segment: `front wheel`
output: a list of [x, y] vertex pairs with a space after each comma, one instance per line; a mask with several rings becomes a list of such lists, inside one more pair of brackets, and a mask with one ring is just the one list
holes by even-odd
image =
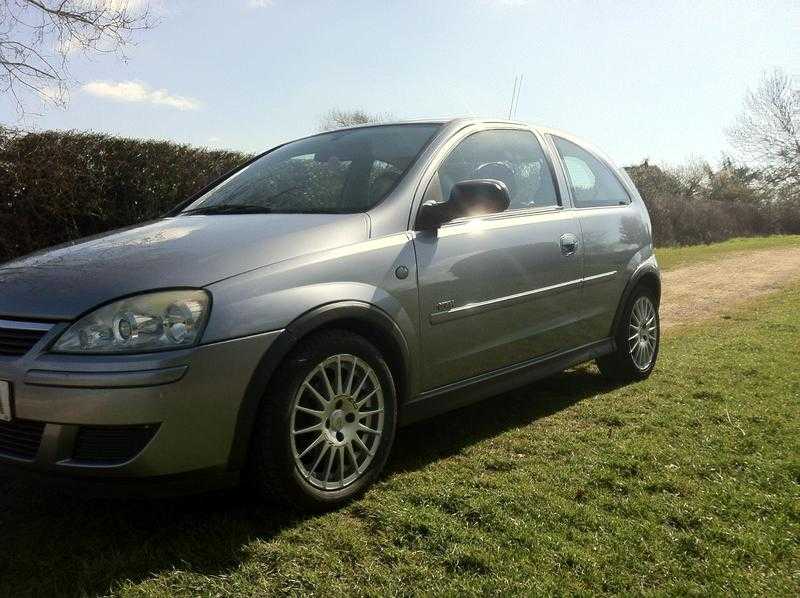
[[248, 475], [251, 485], [262, 497], [288, 505], [317, 510], [336, 507], [361, 493], [378, 477], [388, 457], [393, 442], [397, 416], [396, 395], [392, 375], [380, 352], [364, 338], [344, 330], [322, 332], [301, 342], [280, 368], [274, 390], [268, 393], [261, 407], [251, 449]]
[[615, 336], [616, 348], [615, 352], [598, 359], [597, 364], [602, 374], [615, 381], [623, 382], [647, 379], [651, 373], [657, 360], [660, 340], [660, 324], [656, 300], [651, 290], [645, 287], [640, 287], [631, 294], [621, 318]]

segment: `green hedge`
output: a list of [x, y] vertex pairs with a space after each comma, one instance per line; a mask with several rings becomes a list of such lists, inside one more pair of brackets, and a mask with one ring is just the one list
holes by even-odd
[[145, 141], [98, 134], [67, 132], [20, 133], [0, 128], [0, 262], [55, 244], [156, 218], [220, 175], [250, 157], [242, 153], [215, 151], [160, 141]]
[[776, 234], [800, 234], [800, 202], [770, 193], [757, 184], [758, 173], [745, 167], [737, 167], [729, 163], [715, 171], [705, 164], [700, 172], [683, 176], [646, 163], [626, 168], [647, 205], [653, 227], [654, 242], [656, 246], [691, 245], [714, 243], [736, 237], [757, 236]]

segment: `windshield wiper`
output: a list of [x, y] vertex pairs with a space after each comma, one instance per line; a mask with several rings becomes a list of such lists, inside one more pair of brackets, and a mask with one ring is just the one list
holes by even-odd
[[267, 214], [273, 212], [272, 208], [261, 205], [249, 204], [218, 204], [220, 205], [202, 206], [190, 210], [186, 210], [180, 213], [182, 215], [191, 215], [195, 214], [204, 215], [227, 214]]

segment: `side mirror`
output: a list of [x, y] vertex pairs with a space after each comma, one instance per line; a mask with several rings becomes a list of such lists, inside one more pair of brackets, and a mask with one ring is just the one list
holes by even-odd
[[479, 179], [460, 182], [453, 186], [449, 199], [445, 202], [439, 203], [430, 202], [422, 205], [417, 218], [417, 230], [431, 230], [439, 228], [443, 224], [457, 218], [503, 212], [510, 206], [510, 199], [507, 187], [503, 182], [492, 179]]

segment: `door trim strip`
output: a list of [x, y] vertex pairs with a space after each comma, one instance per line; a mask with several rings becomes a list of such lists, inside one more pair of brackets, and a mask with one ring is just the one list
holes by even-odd
[[593, 282], [616, 275], [617, 270], [607, 272], [522, 292], [510, 295], [478, 302], [471, 303], [444, 311], [433, 312], [429, 316], [430, 323], [434, 325], [458, 319], [524, 302], [533, 297], [545, 296], [554, 292], [566, 289], [578, 287], [588, 282]]

